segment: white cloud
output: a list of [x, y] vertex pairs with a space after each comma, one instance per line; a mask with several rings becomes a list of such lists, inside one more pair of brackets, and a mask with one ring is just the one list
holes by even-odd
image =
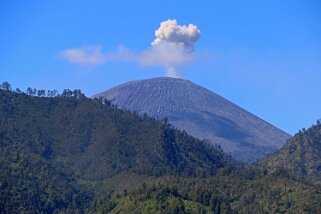
[[75, 64], [88, 65], [93, 65], [102, 64], [106, 62], [106, 57], [101, 51], [101, 47], [97, 46], [83, 46], [85, 47], [78, 48], [74, 48], [65, 50], [60, 53], [61, 58], [62, 58], [70, 62]]
[[138, 63], [143, 66], [162, 66], [167, 69], [166, 76], [179, 77], [181, 76], [177, 70], [177, 66], [192, 62], [194, 58], [194, 44], [200, 37], [200, 31], [195, 25], [191, 24], [187, 26], [183, 25], [183, 26], [178, 25], [176, 19], [161, 22], [160, 27], [155, 32], [156, 37], [151, 46], [140, 53], [134, 53], [121, 45], [118, 50], [112, 53], [102, 53], [100, 46], [87, 46], [79, 48], [68, 49], [61, 52], [61, 57], [71, 63], [86, 65], [96, 65], [105, 63], [109, 61], [132, 61]]

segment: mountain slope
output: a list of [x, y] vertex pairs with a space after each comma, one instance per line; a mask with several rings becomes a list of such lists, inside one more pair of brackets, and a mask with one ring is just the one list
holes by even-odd
[[141, 114], [146, 113], [151, 116], [159, 119], [168, 118], [170, 123], [174, 126], [185, 131], [194, 136], [201, 139], [207, 139], [212, 143], [216, 143], [221, 145], [225, 152], [231, 153], [233, 157], [239, 160], [253, 160], [263, 157], [281, 147], [290, 136], [284, 132], [241, 108], [220, 96], [187, 80], [172, 78], [155, 78], [151, 79], [129, 82], [115, 87], [94, 96], [106, 98], [121, 108], [137, 112]]
[[234, 174], [227, 176], [220, 175], [202, 179], [203, 178], [159, 178], [154, 182], [143, 186], [139, 189], [130, 193], [117, 198], [101, 200], [92, 208], [92, 213], [196, 213], [297, 213], [321, 213], [321, 187], [302, 180], [297, 180], [287, 176], [281, 175], [269, 175], [257, 176], [250, 178], [240, 174]]
[[39, 98], [0, 90], [0, 199], [0, 209], [9, 212], [53, 212], [53, 210], [84, 210], [91, 202], [92, 196], [104, 188], [99, 182], [110, 182], [113, 176], [131, 173], [143, 176], [162, 176], [166, 175], [201, 176], [216, 174], [217, 170], [228, 166], [231, 159], [219, 149], [209, 145], [174, 129], [168, 124], [147, 118], [143, 118], [131, 113], [120, 110], [89, 99], [79, 99], [71, 97]]
[[301, 176], [310, 178], [314, 178], [319, 180], [321, 177], [321, 125], [319, 121], [317, 124], [306, 130], [301, 131], [288, 141], [286, 145], [275, 154], [272, 155], [261, 163], [266, 169], [270, 173], [280, 173], [285, 172], [292, 176]]
[[[263, 160], [257, 164], [246, 164], [244, 168], [240, 168], [232, 173], [225, 176], [219, 175], [206, 178], [160, 178], [148, 186], [144, 186], [128, 195], [124, 195], [119, 198], [108, 200], [102, 200], [93, 207], [93, 211], [107, 210], [112, 213], [144, 212], [159, 213], [169, 213], [174, 210], [178, 213], [273, 213], [321, 213], [321, 183], [320, 179], [321, 147], [321, 123], [319, 122], [307, 130], [301, 131], [288, 141], [285, 146], [276, 153]], [[115, 206], [108, 206], [112, 203]]]
[[[130, 171], [150, 175], [181, 173], [195, 174], [196, 169], [200, 168], [210, 174], [215, 172], [216, 168], [222, 167], [230, 159], [219, 148], [215, 148], [190, 136], [185, 133], [174, 130], [170, 125], [147, 118], [142, 118], [134, 114], [101, 104], [99, 101], [95, 102], [88, 99], [64, 98], [59, 97], [53, 98], [41, 98], [0, 92], [1, 100], [0, 109], [1, 127], [0, 136], [4, 136], [12, 141], [21, 141], [12, 139], [15, 135], [8, 132], [14, 129], [21, 131], [24, 135], [25, 142], [21, 142], [32, 148], [36, 153], [73, 168], [80, 169], [84, 175], [91, 177], [99, 176], [108, 177], [123, 171]], [[97, 167], [103, 165], [102, 169]]]

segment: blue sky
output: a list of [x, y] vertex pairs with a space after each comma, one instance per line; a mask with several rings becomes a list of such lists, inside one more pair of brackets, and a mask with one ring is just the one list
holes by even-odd
[[141, 53], [148, 49], [155, 38], [154, 33], [162, 21], [175, 18], [180, 25], [194, 24], [201, 32], [201, 37], [195, 44], [194, 50], [195, 60], [178, 67], [182, 77], [210, 89], [291, 134], [304, 127], [308, 127], [321, 116], [321, 0], [274, 0], [266, 1], [260, 0], [244, 1], [240, 0], [220, 1], [211, 0], [193, 1], [94, 1], [25, 1], [3, 0], [0, 3], [0, 39], [1, 43], [0, 60], [0, 81], [8, 80], [15, 87], [25, 89], [29, 86], [49, 89], [80, 88], [89, 96], [116, 85], [130, 80], [164, 76], [165, 68], [161, 66], [143, 66], [132, 61], [111, 60], [99, 65], [86, 66], [69, 63], [61, 58], [61, 52], [68, 49], [90, 46], [101, 47], [103, 53], [115, 53], [120, 45], [134, 53]]

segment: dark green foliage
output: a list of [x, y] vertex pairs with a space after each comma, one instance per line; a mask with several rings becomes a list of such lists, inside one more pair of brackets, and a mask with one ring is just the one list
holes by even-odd
[[319, 121], [317, 121], [317, 124], [306, 130], [298, 132], [293, 138], [289, 140], [287, 144], [275, 154], [268, 158], [262, 162], [262, 166], [265, 166], [268, 173], [281, 174], [288, 173], [288, 176], [295, 177], [299, 179], [303, 177], [306, 179], [313, 179], [319, 181], [321, 178], [321, 125]]
[[78, 210], [82, 210], [89, 205], [92, 197], [90, 193], [83, 190], [80, 187], [72, 177], [72, 176], [63, 173], [62, 169], [47, 162], [47, 160], [39, 155], [32, 153], [28, 148], [24, 148], [19, 145], [15, 145], [14, 151], [9, 152], [11, 151], [3, 151], [3, 144], [1, 149], [0, 172], [0, 178], [1, 182], [0, 187], [0, 210], [10, 213], [15, 212], [25, 212], [34, 213], [42, 211], [42, 212], [51, 213], [57, 210], [65, 210], [69, 209]]
[[217, 176], [206, 178], [185, 178], [179, 179], [173, 178], [169, 179], [164, 177], [160, 178], [162, 184], [156, 179], [148, 186], [143, 186], [139, 189], [133, 192], [128, 196], [120, 196], [96, 203], [90, 210], [94, 213], [107, 208], [109, 204], [113, 204], [108, 211], [114, 213], [171, 213], [179, 207], [184, 208], [185, 213], [285, 213], [321, 213], [321, 194], [320, 187], [310, 184], [301, 184], [300, 182], [280, 176], [270, 176], [258, 177], [252, 180], [248, 180], [241, 176], [231, 176]]
[[[319, 175], [315, 170], [298, 170], [300, 165], [300, 167], [316, 169], [321, 156], [317, 156], [321, 150], [320, 146], [321, 126], [318, 124], [300, 133], [290, 140], [286, 146], [279, 152], [258, 164], [239, 166], [230, 173], [223, 175], [225, 173], [220, 173], [215, 176], [200, 178], [159, 177], [148, 183], [148, 185], [144, 184], [137, 190], [133, 191], [127, 196], [123, 196], [116, 198], [109, 198], [107, 204], [113, 203], [114, 207], [108, 211], [115, 213], [130, 213], [130, 209], [134, 213], [170, 213], [179, 212], [180, 208], [184, 209], [184, 213], [321, 213], [321, 189]], [[102, 200], [91, 209], [97, 211], [105, 207]], [[272, 160], [275, 165], [270, 169]], [[301, 145], [292, 149], [297, 144]], [[288, 164], [284, 165], [284, 159]], [[305, 171], [310, 173], [302, 173]]]
[[110, 104], [108, 100], [99, 99], [89, 100], [78, 90], [67, 90], [57, 97], [57, 91], [49, 91], [45, 96], [42, 91], [29, 88], [28, 92], [31, 96], [21, 93], [14, 93], [9, 90], [0, 90], [0, 213], [131, 213], [321, 213], [320, 167], [321, 163], [321, 123], [299, 133], [287, 143], [285, 147], [267, 159], [255, 165], [243, 165], [234, 163], [219, 147], [211, 146], [206, 142], [198, 140], [182, 132], [173, 129], [166, 119], [159, 121], [132, 113], [120, 110]]
[[[91, 187], [99, 181], [103, 181], [116, 175], [130, 172], [147, 176], [177, 175], [188, 176], [202, 176], [215, 174], [217, 169], [225, 167], [231, 160], [221, 151], [183, 133], [174, 130], [170, 125], [147, 118], [143, 119], [137, 115], [104, 105], [99, 101], [94, 101], [84, 98], [79, 91], [73, 91], [69, 90], [64, 92], [61, 97], [47, 98], [36, 97], [0, 90], [0, 122], [1, 182], [0, 186], [1, 196], [1, 210], [39, 212], [37, 211], [51, 212], [55, 210], [78, 209], [83, 210], [90, 203], [93, 193]], [[38, 90], [38, 95], [42, 97], [44, 91]], [[80, 184], [87, 186], [82, 188]], [[70, 97], [72, 92], [75, 96]]]
[[0, 89], [6, 90], [7, 91], [11, 91], [12, 90], [11, 85], [11, 84], [6, 81], [5, 81], [0, 85]]

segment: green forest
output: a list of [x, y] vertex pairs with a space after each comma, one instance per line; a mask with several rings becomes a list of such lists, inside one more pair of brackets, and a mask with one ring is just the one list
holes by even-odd
[[235, 161], [217, 145], [211, 145], [207, 142], [190, 136], [185, 132], [172, 127], [165, 118], [159, 121], [147, 116], [119, 109], [107, 100], [99, 99], [89, 99], [78, 90], [65, 90], [60, 95], [56, 90], [48, 91], [29, 88], [25, 93], [20, 90], [12, 90], [10, 84], [2, 84], [0, 92], [0, 213], [321, 213], [321, 125], [319, 121], [310, 128], [301, 130], [280, 150], [264, 159], [255, 163], [240, 163]]

